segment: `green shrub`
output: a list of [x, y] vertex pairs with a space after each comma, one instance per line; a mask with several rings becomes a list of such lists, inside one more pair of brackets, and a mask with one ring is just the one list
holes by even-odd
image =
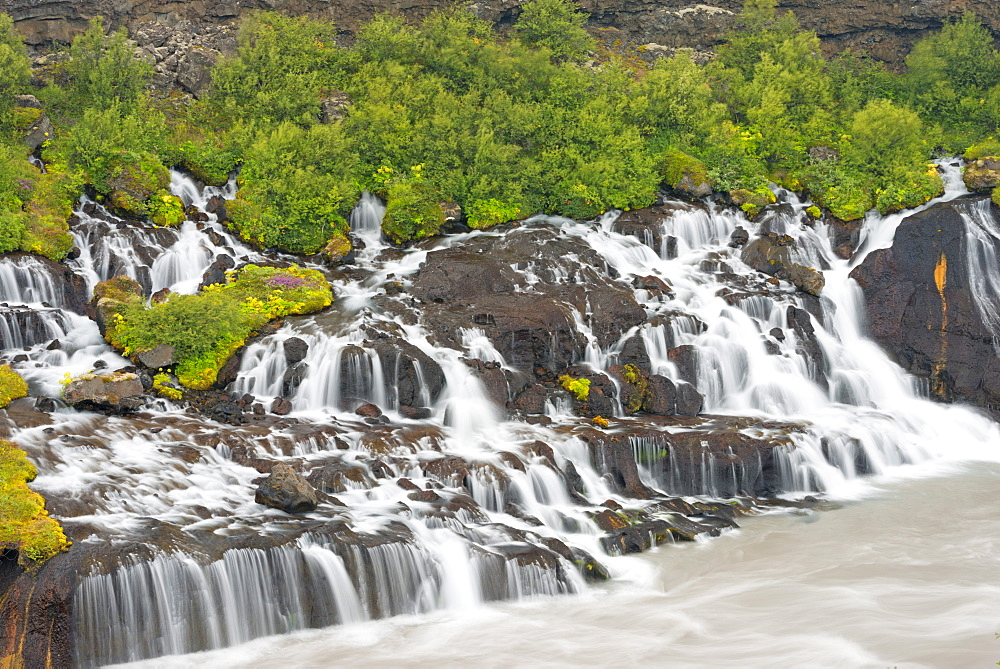
[[681, 151], [673, 149], [666, 152], [660, 169], [664, 183], [675, 189], [681, 182], [686, 177], [695, 183], [709, 183], [707, 168], [703, 162]]
[[273, 246], [292, 253], [311, 254], [319, 252], [334, 233], [347, 231], [346, 217], [357, 201], [359, 190], [355, 175], [357, 158], [349, 150], [341, 125], [318, 125], [306, 129], [285, 122], [269, 133], [261, 135], [246, 151], [236, 200], [228, 206], [232, 222], [241, 237], [263, 248]]
[[19, 93], [27, 88], [30, 80], [30, 61], [27, 55], [23, 41], [20, 35], [14, 28], [12, 18], [5, 14], [0, 14], [0, 121], [5, 120], [4, 117], [13, 106], [14, 97]]
[[467, 213], [468, 226], [475, 229], [485, 229], [497, 224], [517, 219], [521, 216], [521, 205], [514, 203], [507, 203], [491, 198], [487, 200], [476, 200], [471, 203]]
[[118, 107], [126, 115], [138, 109], [144, 96], [144, 89], [151, 77], [153, 70], [151, 65], [136, 57], [133, 47], [129, 45], [126, 31], [122, 29], [106, 36], [100, 17], [91, 20], [89, 29], [75, 37], [70, 48], [70, 59], [65, 65], [63, 70], [68, 82], [68, 102], [70, 115], [77, 116], [84, 109], [105, 110]]
[[48, 516], [43, 498], [26, 485], [36, 477], [37, 471], [24, 452], [8, 441], [0, 441], [0, 548], [17, 550], [22, 568], [31, 569], [69, 547], [69, 543], [59, 523]]
[[261, 12], [250, 15], [241, 22], [238, 37], [238, 49], [235, 56], [221, 60], [212, 70], [212, 103], [232, 117], [267, 126], [287, 122], [310, 124], [318, 121], [320, 90], [330, 79], [328, 68], [335, 64], [338, 52], [335, 45], [336, 29], [332, 24], [307, 17], [287, 17], [273, 12]]
[[387, 206], [382, 226], [383, 232], [393, 241], [398, 243], [430, 236], [437, 234], [445, 221], [445, 215], [441, 205], [441, 195], [422, 175], [423, 164], [412, 167], [408, 175], [391, 179], [388, 186]]
[[968, 161], [978, 160], [987, 157], [995, 157], [1000, 156], [1000, 140], [991, 136], [978, 143], [968, 148], [964, 153], [963, 157]]
[[527, 44], [549, 48], [555, 58], [581, 62], [595, 46], [595, 42], [584, 28], [588, 16], [580, 11], [573, 0], [531, 0], [522, 6], [520, 15], [514, 25], [514, 32]]

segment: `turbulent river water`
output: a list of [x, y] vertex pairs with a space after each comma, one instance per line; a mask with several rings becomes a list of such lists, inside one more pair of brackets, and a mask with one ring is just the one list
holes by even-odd
[[917, 468], [906, 478], [866, 485], [863, 498], [820, 512], [769, 514], [746, 521], [743, 528], [711, 541], [662, 547], [640, 557], [622, 558], [632, 563], [622, 582], [593, 589], [582, 595], [393, 619], [254, 641], [225, 651], [163, 659], [131, 666], [174, 668], [198, 665], [229, 668], [284, 665], [297, 667], [444, 666], [867, 667], [987, 667], [1000, 660], [1000, 537], [998, 530], [1000, 466], [994, 462]]
[[[866, 334], [863, 295], [849, 274], [870, 252], [889, 247], [907, 213], [868, 217], [851, 260], [835, 255], [828, 226], [805, 215], [807, 204], [789, 193], [758, 222], [716, 204], [662, 203], [662, 213], [642, 222], [615, 212], [590, 223], [540, 217], [496, 231], [454, 233], [400, 251], [380, 239], [381, 203], [366, 194], [351, 219], [358, 252], [351, 267], [327, 270], [337, 297], [331, 310], [293, 319], [248, 345], [226, 391], [243, 399], [246, 414], [196, 414], [162, 398], [125, 417], [77, 411], [58, 402], [63, 377], [130, 364], [112, 351], [82, 308], [97, 282], [126, 273], [147, 289], [192, 293], [223, 254], [236, 263], [295, 261], [249, 249], [219, 224], [214, 213], [235, 188], [204, 189], [177, 172], [171, 188], [201, 215], [172, 231], [122, 222], [84, 198], [72, 228], [80, 254], [65, 267], [22, 256], [0, 259], [0, 333], [6, 358], [30, 383], [32, 395], [55, 398], [42, 413], [22, 406], [8, 430], [40, 470], [35, 483], [76, 544], [40, 572], [69, 580], [62, 593], [73, 662], [84, 667], [143, 661], [145, 666], [579, 665], [776, 666], [978, 666], [999, 658], [997, 487], [1000, 435], [997, 424], [973, 409], [928, 401], [926, 385], [905, 374]], [[822, 299], [747, 267], [728, 241], [743, 226], [749, 239], [779, 237], [794, 262], [825, 271]], [[1000, 267], [986, 250], [1000, 228], [990, 210], [975, 210], [966, 218], [977, 307], [990, 328], [1000, 324]], [[324, 494], [316, 511], [293, 516], [255, 502], [257, 485], [277, 462], [291, 464]], [[627, 411], [622, 366], [633, 360], [667, 406], [633, 416]], [[594, 379], [587, 410], [611, 421], [599, 429], [555, 379], [567, 370]], [[966, 195], [957, 164], [942, 163], [949, 201]], [[624, 556], [670, 539], [698, 539]], [[375, 403], [379, 417], [354, 413], [361, 403]], [[593, 583], [602, 563], [611, 582]], [[748, 512], [732, 530], [735, 506]]]

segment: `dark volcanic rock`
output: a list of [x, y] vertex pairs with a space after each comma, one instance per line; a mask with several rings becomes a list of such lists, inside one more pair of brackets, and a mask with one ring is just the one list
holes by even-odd
[[375, 340], [368, 345], [379, 354], [385, 379], [395, 386], [399, 404], [403, 406], [420, 407], [437, 401], [444, 386], [444, 374], [439, 364], [417, 347], [405, 340], [393, 337], [384, 337]]
[[558, 372], [581, 358], [587, 342], [576, 326], [576, 318], [584, 318], [601, 346], [612, 346], [629, 329], [645, 321], [645, 311], [636, 303], [632, 290], [617, 279], [602, 257], [581, 240], [547, 227], [514, 229], [502, 237], [476, 237], [456, 247], [432, 252], [415, 275], [409, 293], [422, 303], [423, 321], [439, 344], [461, 349], [463, 332], [470, 328], [480, 328], [510, 365], [526, 372], [538, 368]]
[[286, 361], [290, 365], [300, 362], [305, 359], [309, 349], [307, 342], [297, 337], [293, 337], [286, 339], [283, 343], [283, 349]]
[[175, 348], [169, 345], [161, 344], [150, 350], [140, 352], [135, 355], [135, 361], [140, 364], [150, 369], [160, 369], [168, 367], [176, 363]]
[[112, 372], [104, 375], [85, 374], [73, 379], [63, 390], [63, 397], [69, 404], [87, 407], [108, 408], [115, 410], [133, 410], [139, 408], [144, 402], [143, 394], [145, 389], [138, 376], [133, 373]]
[[318, 498], [315, 490], [311, 484], [290, 466], [286, 464], [280, 463], [273, 466], [269, 477], [260, 484], [255, 494], [255, 502], [293, 514], [303, 513], [315, 510], [318, 505]]
[[[969, 281], [973, 270], [967, 263], [967, 229], [962, 214], [978, 207], [988, 216], [991, 205], [983, 197], [972, 197], [935, 205], [904, 220], [897, 229], [892, 247], [873, 252], [850, 274], [862, 287], [873, 336], [905, 370], [930, 381], [932, 397], [945, 401], [961, 400], [992, 410], [996, 415], [1000, 402], [1000, 361], [995, 352], [992, 332], [976, 305], [978, 287]], [[980, 253], [1000, 255], [1000, 244], [992, 241]]]

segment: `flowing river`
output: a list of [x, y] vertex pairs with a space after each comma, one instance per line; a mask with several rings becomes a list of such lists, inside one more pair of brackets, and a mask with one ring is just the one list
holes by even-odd
[[586, 594], [386, 620], [262, 639], [222, 651], [162, 659], [130, 666], [176, 668], [199, 665], [226, 668], [286, 665], [298, 667], [555, 666], [762, 667], [987, 667], [1000, 660], [1000, 536], [997, 520], [1000, 515], [1000, 466], [996, 462], [923, 467], [906, 478], [867, 485], [863, 499], [818, 512], [769, 514], [745, 521], [743, 528], [710, 541], [661, 547], [633, 559], [625, 581], [589, 590]]

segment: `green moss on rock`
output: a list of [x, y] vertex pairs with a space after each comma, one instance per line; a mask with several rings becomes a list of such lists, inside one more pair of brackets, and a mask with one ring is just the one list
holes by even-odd
[[703, 197], [712, 193], [712, 183], [708, 176], [706, 165], [701, 161], [679, 150], [668, 150], [665, 155], [660, 170], [665, 184], [674, 190], [691, 197]]
[[112, 206], [127, 213], [145, 216], [150, 214], [150, 199], [156, 194], [166, 192], [170, 182], [169, 171], [155, 155], [141, 154], [137, 160], [118, 163], [112, 167], [107, 183], [109, 190], [109, 201]]
[[129, 291], [110, 286], [96, 293], [113, 311], [112, 323], [105, 329], [108, 341], [129, 355], [151, 350], [161, 345], [174, 346], [177, 363], [174, 370], [178, 380], [185, 387], [202, 390], [209, 388], [216, 382], [219, 370], [255, 331], [270, 321], [289, 315], [311, 313], [330, 305], [333, 297], [330, 285], [320, 272], [294, 267], [280, 269], [250, 265], [230, 273], [228, 283], [208, 287], [199, 295], [169, 295], [165, 302], [149, 306]]
[[43, 498], [26, 485], [36, 477], [37, 471], [24, 452], [8, 441], [0, 441], [0, 548], [17, 550], [21, 567], [32, 568], [68, 548], [69, 543], [59, 523], [48, 516]]
[[26, 397], [28, 393], [28, 385], [21, 376], [8, 365], [0, 365], [0, 408], [8, 406], [11, 401], [19, 398]]
[[766, 188], [760, 188], [753, 191], [745, 189], [741, 189], [730, 191], [729, 195], [733, 203], [744, 211], [751, 218], [755, 216], [766, 206], [777, 201], [773, 192]]

